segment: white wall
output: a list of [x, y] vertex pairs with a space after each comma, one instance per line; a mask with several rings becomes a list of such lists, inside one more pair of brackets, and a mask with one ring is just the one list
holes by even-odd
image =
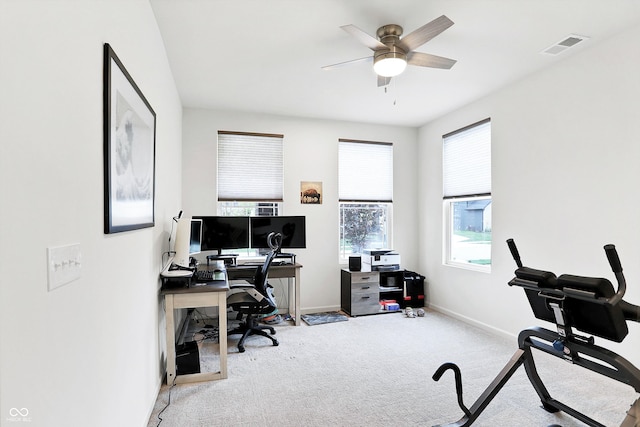
[[[402, 257], [402, 266], [408, 269], [417, 269], [417, 195], [417, 129], [410, 128], [382, 126], [333, 121], [325, 121], [221, 111], [185, 109], [183, 124], [183, 203], [185, 211], [192, 215], [215, 215], [217, 211], [216, 192], [216, 170], [217, 130], [284, 134], [284, 199], [283, 212], [287, 215], [305, 215], [307, 219], [307, 249], [290, 251], [297, 254], [297, 261], [304, 265], [301, 271], [301, 308], [304, 313], [340, 308], [340, 268], [338, 252], [338, 138], [393, 142], [394, 146], [394, 225], [393, 248], [399, 251]], [[323, 185], [323, 205], [300, 205], [300, 181], [321, 181]]]
[[[640, 125], [640, 57], [637, 53], [636, 41], [640, 38], [640, 28], [635, 28], [566, 59], [555, 66], [516, 83], [497, 93], [422, 127], [419, 132], [420, 148], [420, 184], [424, 198], [420, 198], [420, 270], [426, 273], [431, 304], [443, 310], [510, 334], [515, 334], [524, 327], [544, 323], [534, 318], [522, 290], [508, 287], [515, 265], [505, 243], [507, 238], [515, 238], [525, 265], [561, 273], [606, 277], [615, 282], [603, 250], [605, 244], [612, 243], [617, 246], [628, 282], [627, 302], [640, 303], [640, 203], [637, 199], [640, 170], [638, 166]], [[442, 196], [441, 135], [488, 117], [492, 119], [493, 266], [490, 275], [442, 266]], [[635, 350], [640, 342], [640, 326], [634, 323], [624, 344], [606, 344], [640, 366], [640, 356]], [[602, 346], [608, 342], [597, 340]]]
[[[161, 252], [166, 249], [171, 217], [179, 210], [181, 183], [181, 106], [155, 19], [147, 0], [121, 1], [64, 1], [3, 0], [0, 6], [0, 125], [0, 323], [1, 333], [0, 346], [0, 425], [10, 424], [10, 408], [28, 408], [31, 426], [145, 426], [159, 390], [163, 365], [164, 340], [161, 334], [164, 316], [158, 295]], [[157, 113], [155, 227], [111, 235], [103, 235], [103, 45], [109, 42]], [[82, 258], [82, 278], [51, 292], [47, 290], [46, 247], [80, 243]]]

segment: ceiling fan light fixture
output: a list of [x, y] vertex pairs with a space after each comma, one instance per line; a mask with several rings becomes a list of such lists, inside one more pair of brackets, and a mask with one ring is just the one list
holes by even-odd
[[374, 70], [377, 75], [384, 77], [394, 77], [402, 73], [405, 69], [407, 65], [406, 58], [406, 54], [400, 49], [393, 45], [389, 50], [375, 55], [374, 62]]
[[384, 77], [394, 77], [402, 73], [405, 69], [407, 65], [406, 61], [404, 59], [396, 58], [383, 58], [383, 59], [376, 61], [374, 65], [374, 70], [377, 75]]

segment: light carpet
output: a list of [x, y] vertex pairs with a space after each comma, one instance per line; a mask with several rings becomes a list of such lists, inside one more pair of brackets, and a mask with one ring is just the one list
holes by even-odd
[[[355, 318], [318, 327], [292, 326], [287, 322], [275, 326], [280, 345], [274, 348], [267, 339], [255, 337], [246, 340], [246, 353], [237, 353], [237, 336], [229, 338], [228, 379], [173, 387], [162, 386], [148, 426], [158, 426], [157, 414], [167, 405], [170, 392], [171, 402], [162, 414], [161, 427], [215, 426], [426, 426], [457, 421], [463, 414], [457, 404], [453, 374], [450, 370], [437, 383], [430, 377], [444, 361], [458, 364], [462, 372], [465, 405], [470, 407], [517, 350], [516, 339], [505, 339], [434, 311], [428, 311], [425, 317], [407, 318], [401, 312]], [[629, 406], [638, 397], [632, 388], [544, 354], [536, 353], [539, 372], [553, 397], [583, 412], [607, 426], [616, 426], [621, 423]], [[511, 379], [474, 424], [474, 426], [545, 426], [556, 424], [566, 427], [584, 426], [580, 422], [563, 413], [551, 414], [540, 408], [540, 401], [521, 366]], [[204, 370], [216, 370], [217, 358], [208, 353], [218, 344], [204, 343], [201, 355]]]

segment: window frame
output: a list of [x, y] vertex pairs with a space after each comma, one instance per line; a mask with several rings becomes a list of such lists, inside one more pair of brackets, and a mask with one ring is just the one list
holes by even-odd
[[[349, 257], [362, 254], [354, 252], [348, 254], [345, 250], [344, 239], [343, 208], [348, 205], [364, 205], [378, 208], [384, 205], [385, 223], [385, 228], [382, 232], [386, 239], [385, 246], [390, 247], [393, 241], [393, 144], [388, 142], [381, 142], [364, 140], [344, 139], [339, 139], [338, 156], [338, 184], [339, 188], [338, 213], [338, 250], [340, 263], [346, 263]], [[363, 157], [364, 161], [360, 161], [358, 157], [353, 156], [354, 151], [361, 149], [366, 156], [366, 148], [374, 150], [375, 161], [382, 165], [384, 170], [383, 174], [366, 174], [351, 175], [350, 170], [369, 172], [370, 168], [367, 164], [372, 157]], [[370, 187], [360, 193], [353, 190], [366, 187]], [[380, 185], [376, 184], [375, 180], [385, 180]], [[355, 163], [351, 163], [355, 157]]]
[[343, 226], [342, 218], [344, 214], [343, 209], [344, 205], [366, 205], [379, 207], [384, 206], [385, 223], [386, 227], [383, 231], [383, 233], [386, 237], [386, 246], [390, 246], [390, 242], [392, 241], [393, 207], [393, 203], [389, 202], [363, 202], [339, 201], [339, 234], [338, 238], [339, 248], [339, 258], [341, 263], [347, 262], [350, 256], [362, 255], [358, 252], [354, 252], [348, 253], [342, 250], [347, 246], [342, 242], [346, 239], [343, 239]]
[[443, 216], [444, 220], [443, 235], [443, 264], [447, 266], [482, 272], [487, 273], [491, 273], [493, 240], [491, 242], [490, 257], [491, 263], [486, 265], [467, 262], [458, 261], [452, 258], [452, 238], [454, 234], [452, 227], [453, 227], [454, 217], [453, 204], [460, 202], [484, 200], [488, 200], [492, 201], [491, 195], [485, 195], [481, 196], [476, 196], [453, 198], [448, 198], [443, 201]]
[[[493, 233], [491, 236], [491, 246], [489, 256], [489, 264], [480, 264], [460, 261], [453, 259], [452, 254], [453, 249], [452, 241], [455, 234], [454, 228], [454, 203], [473, 201], [489, 200], [492, 207], [493, 202], [491, 190], [491, 119], [487, 118], [442, 136], [443, 160], [443, 202], [442, 255], [443, 265], [458, 268], [486, 273], [490, 273], [493, 261], [492, 251], [493, 247]], [[479, 191], [477, 191], [465, 194], [465, 190], [457, 190], [451, 191], [446, 179], [448, 171], [446, 170], [447, 164], [445, 157], [445, 145], [448, 138], [472, 131], [488, 123], [489, 127], [488, 156], [488, 186], [481, 186]]]
[[[219, 216], [278, 216], [282, 214], [284, 187], [284, 135], [279, 134], [256, 133], [218, 130], [217, 135], [217, 157], [216, 161], [217, 169], [216, 173], [217, 181], [216, 199], [217, 203], [216, 210]], [[252, 170], [246, 173], [257, 185], [248, 192], [243, 188], [235, 195], [227, 189], [238, 189], [235, 185], [224, 186], [228, 191], [221, 197], [221, 184], [224, 178], [220, 179], [220, 172], [230, 165], [220, 166], [225, 160], [229, 160], [233, 166], [238, 160], [240, 164], [238, 170], [244, 170], [248, 161]], [[274, 160], [275, 166], [264, 167], [264, 158], [257, 160], [246, 160], [257, 153], [248, 151], [247, 145], [255, 141], [260, 148], [258, 152], [264, 157]], [[224, 250], [223, 253], [240, 253], [240, 257], [254, 258], [264, 256], [258, 249], [248, 248], [240, 249]], [[225, 148], [229, 154], [228, 158], [221, 157], [221, 138], [223, 144], [230, 144]], [[263, 188], [264, 171], [269, 172], [267, 181], [271, 184]], [[248, 185], [245, 181], [237, 178], [237, 182], [243, 187]], [[261, 191], [269, 193], [272, 197], [262, 197]], [[243, 144], [238, 147], [231, 147], [233, 143]]]

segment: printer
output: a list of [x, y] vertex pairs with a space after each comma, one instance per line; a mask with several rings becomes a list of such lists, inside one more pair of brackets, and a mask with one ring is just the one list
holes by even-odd
[[364, 249], [362, 256], [362, 263], [370, 268], [371, 271], [395, 271], [400, 269], [400, 255], [391, 249]]

